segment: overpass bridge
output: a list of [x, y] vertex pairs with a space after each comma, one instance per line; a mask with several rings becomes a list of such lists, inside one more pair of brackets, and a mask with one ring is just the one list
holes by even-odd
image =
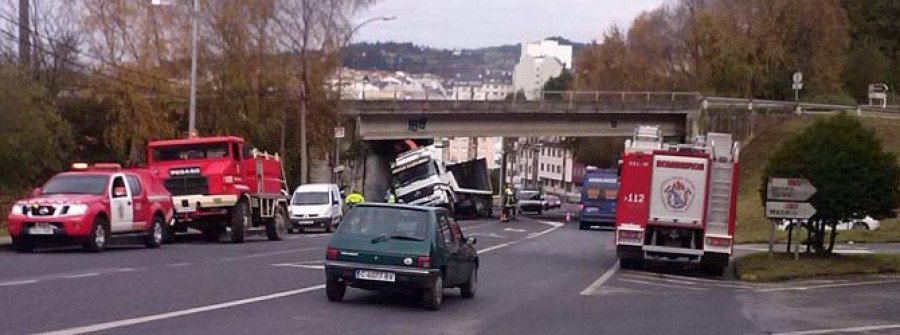
[[692, 123], [699, 115], [701, 104], [701, 95], [695, 92], [545, 92], [544, 99], [538, 101], [494, 100], [355, 100], [343, 101], [340, 111], [346, 122], [354, 123], [358, 140], [430, 139], [445, 137], [528, 137], [551, 136], [581, 137], [630, 136], [638, 124], [659, 124], [667, 136], [685, 136], [697, 131], [692, 128]]

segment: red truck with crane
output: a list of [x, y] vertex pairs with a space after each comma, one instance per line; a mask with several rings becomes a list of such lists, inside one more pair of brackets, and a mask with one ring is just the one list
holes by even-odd
[[699, 261], [701, 269], [708, 273], [721, 275], [728, 264], [733, 248], [737, 191], [739, 146], [730, 134], [710, 133], [691, 144], [664, 144], [659, 126], [641, 126], [635, 132], [634, 139], [626, 141], [623, 155], [615, 219], [615, 243], [622, 268], [640, 268], [648, 257], [675, 259], [686, 258], [690, 261]]
[[242, 138], [233, 136], [217, 136], [213, 137], [191, 137], [184, 139], [149, 141], [146, 154], [147, 168], [159, 179], [172, 195], [176, 221], [166, 233], [167, 240], [174, 239], [174, 232], [185, 232], [189, 228], [200, 230], [207, 241], [214, 242], [227, 235], [233, 243], [243, 243], [247, 235], [254, 233], [264, 233], [269, 240], [278, 240], [286, 233], [288, 222], [288, 190], [280, 157], [249, 148]]

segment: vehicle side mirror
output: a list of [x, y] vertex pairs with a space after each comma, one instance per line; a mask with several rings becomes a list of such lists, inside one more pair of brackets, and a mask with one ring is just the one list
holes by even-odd
[[31, 191], [31, 196], [35, 197], [40, 195], [41, 191], [41, 188], [39, 187], [35, 188]]
[[114, 197], [123, 197], [127, 195], [125, 187], [120, 187], [115, 187], [113, 191]]
[[475, 245], [477, 243], [477, 239], [474, 237], [467, 237], [466, 239], [466, 243], [471, 245]]

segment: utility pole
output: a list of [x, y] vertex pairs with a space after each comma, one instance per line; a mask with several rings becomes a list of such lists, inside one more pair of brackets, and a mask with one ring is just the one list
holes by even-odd
[[19, 0], [19, 42], [18, 49], [20, 65], [23, 70], [30, 70], [31, 60], [31, 45], [30, 22], [30, 0]]
[[192, 30], [191, 55], [191, 67], [190, 90], [189, 121], [189, 137], [197, 136], [196, 125], [196, 83], [197, 61], [197, 44], [198, 26], [199, 4], [199, 0], [194, 0], [191, 14]]

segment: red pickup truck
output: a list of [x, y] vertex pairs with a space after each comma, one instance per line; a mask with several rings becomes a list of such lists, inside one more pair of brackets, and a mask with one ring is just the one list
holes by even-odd
[[148, 247], [157, 248], [162, 244], [163, 234], [173, 217], [171, 196], [158, 179], [145, 169], [124, 170], [116, 164], [96, 164], [91, 166], [80, 163], [73, 165], [72, 171], [60, 173], [51, 178], [43, 187], [34, 190], [29, 198], [23, 199], [15, 203], [7, 219], [7, 228], [15, 249], [20, 252], [31, 252], [37, 245], [53, 243], [81, 244], [85, 250], [96, 252], [104, 250], [112, 238], [137, 238]]

